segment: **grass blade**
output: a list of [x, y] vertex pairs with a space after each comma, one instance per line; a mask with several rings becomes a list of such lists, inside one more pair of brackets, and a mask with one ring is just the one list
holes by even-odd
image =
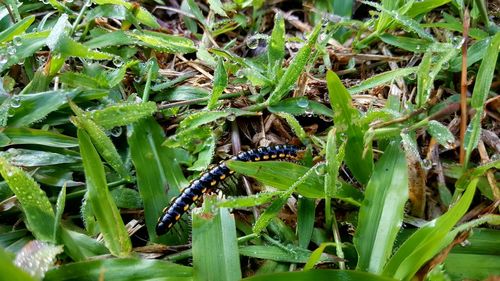
[[208, 102], [207, 107], [208, 110], [211, 110], [215, 108], [218, 100], [221, 95], [228, 84], [228, 78], [227, 73], [224, 67], [224, 63], [222, 59], [219, 59], [217, 63], [217, 64], [214, 75], [213, 88], [212, 93]]
[[[182, 170], [177, 161], [172, 149], [161, 145], [164, 140], [164, 134], [161, 128], [152, 117], [139, 121], [131, 126], [128, 138], [128, 142], [130, 146], [132, 161], [136, 169], [137, 179], [137, 183], [141, 197], [143, 201], [146, 224], [151, 241], [167, 243], [179, 243], [181, 239], [173, 233], [168, 234], [159, 239], [156, 235], [155, 228], [158, 217], [162, 212], [163, 208], [168, 205], [169, 199], [179, 194], [180, 189], [187, 186], [187, 182], [183, 175]], [[165, 187], [168, 187], [168, 197], [165, 191]]]
[[92, 119], [99, 125], [105, 129], [110, 129], [117, 126], [123, 126], [131, 124], [147, 117], [149, 117], [157, 111], [157, 105], [153, 102], [145, 102], [141, 103], [123, 103], [110, 106], [100, 110], [93, 111], [89, 114]]
[[439, 252], [444, 246], [442, 241], [453, 227], [465, 213], [469, 207], [476, 189], [477, 178], [471, 181], [461, 199], [442, 216], [428, 223], [418, 230], [403, 243], [391, 258], [385, 267], [383, 273], [386, 276], [390, 276], [397, 279], [411, 279], [414, 274], [419, 270], [421, 266]]
[[400, 68], [375, 75], [363, 81], [356, 86], [349, 88], [348, 91], [350, 94], [354, 94], [362, 92], [371, 88], [386, 84], [398, 78], [402, 77], [407, 76], [415, 72], [417, 68], [415, 67], [410, 67], [406, 68]]
[[277, 79], [278, 74], [281, 70], [282, 65], [285, 54], [285, 25], [283, 15], [280, 13], [276, 13], [274, 21], [274, 25], [269, 43], [267, 57], [268, 55], [268, 75], [269, 79]]
[[[285, 191], [307, 172], [310, 168], [287, 162], [276, 162], [272, 161], [266, 162], [252, 162], [228, 161], [227, 164], [229, 168], [237, 172], [254, 178], [266, 185], [272, 186], [280, 190]], [[311, 173], [304, 182], [300, 183], [296, 189], [297, 193], [309, 198], [324, 198], [324, 178], [319, 176], [315, 173]], [[336, 198], [340, 199], [352, 204], [359, 206], [363, 196], [361, 192], [348, 184], [343, 183], [341, 188], [337, 191]]]
[[371, 144], [363, 156], [364, 144], [364, 132], [366, 129], [357, 124], [360, 118], [360, 113], [352, 106], [352, 99], [349, 93], [343, 85], [338, 76], [333, 71], [328, 71], [326, 79], [331, 106], [334, 111], [334, 120], [339, 134], [344, 132], [347, 136], [347, 140], [345, 152], [345, 162], [357, 180], [364, 184], [368, 182], [373, 169], [373, 158]]
[[466, 133], [465, 141], [464, 145], [466, 154], [465, 161], [463, 166], [466, 168], [469, 161], [472, 150], [476, 148], [478, 143], [479, 137], [481, 130], [481, 118], [483, 110], [483, 106], [485, 101], [488, 96], [496, 66], [497, 66], [498, 51], [500, 44], [500, 33], [496, 33], [496, 34], [491, 41], [488, 47], [479, 69], [477, 76], [478, 78], [474, 86], [471, 102], [471, 106], [476, 110], [476, 112], [470, 123]]
[[55, 242], [53, 241], [54, 227], [54, 212], [46, 194], [34, 180], [26, 172], [19, 168], [11, 165], [5, 158], [0, 157], [0, 173], [11, 189], [16, 196], [22, 207], [25, 217], [25, 221], [29, 229], [35, 237], [39, 240]]
[[[196, 208], [193, 212], [192, 248], [194, 269], [194, 280], [207, 280], [222, 281], [241, 280], [241, 275], [238, 247], [234, 217], [230, 215], [228, 209], [224, 208], [212, 208], [216, 202], [215, 198], [206, 198], [203, 208]], [[205, 210], [214, 210], [208, 212]]]
[[392, 253], [393, 244], [402, 224], [404, 212], [404, 206], [408, 198], [408, 177], [407, 166], [404, 152], [400, 148], [399, 142], [392, 142], [388, 147], [379, 161], [376, 165], [373, 175], [366, 188], [365, 197], [359, 212], [358, 225], [354, 241], [358, 254], [358, 261], [357, 268], [361, 270], [377, 274], [381, 272], [385, 263]]
[[242, 281], [294, 281], [317, 280], [330, 280], [353, 281], [365, 280], [376, 281], [394, 281], [395, 279], [385, 277], [363, 272], [347, 270], [307, 270], [309, 271], [295, 272], [290, 272], [273, 274], [256, 276], [248, 278], [243, 279]]
[[122, 258], [120, 259], [105, 259], [95, 260], [73, 263], [58, 267], [53, 269], [47, 273], [44, 280], [48, 281], [93, 280], [117, 280], [128, 281], [151, 280], [172, 280], [187, 281], [192, 280], [192, 268], [163, 261], [157, 260], [140, 259], [134, 258]]
[[74, 112], [77, 116], [71, 119], [76, 126], [86, 131], [92, 140], [95, 147], [99, 152], [99, 153], [106, 161], [120, 176], [126, 180], [130, 180], [130, 176], [128, 171], [125, 166], [121, 158], [111, 140], [105, 133], [102, 128], [85, 115], [84, 111], [78, 107], [74, 103], [70, 102], [70, 106]]
[[319, 35], [321, 29], [321, 25], [317, 25], [311, 34], [306, 44], [301, 48], [293, 59], [283, 75], [280, 79], [276, 87], [267, 100], [267, 104], [273, 105], [280, 101], [283, 97], [290, 89], [296, 82], [299, 76], [305, 68], [306, 65], [312, 52], [312, 49], [316, 42]]
[[85, 131], [78, 129], [78, 136], [84, 169], [88, 192], [88, 197], [105, 242], [107, 247], [114, 256], [124, 257], [129, 255], [132, 249], [130, 240], [119, 212], [108, 190], [104, 168], [99, 156], [92, 143], [89, 136]]
[[66, 148], [71, 147], [77, 147], [78, 145], [77, 139], [72, 137], [48, 131], [37, 129], [25, 128], [27, 127], [18, 128], [8, 127], [3, 130], [0, 134], [4, 134], [9, 140], [9, 142], [4, 144], [2, 143], [0, 146], [16, 145], [23, 144], [33, 144], [42, 145], [61, 148], [62, 147]]

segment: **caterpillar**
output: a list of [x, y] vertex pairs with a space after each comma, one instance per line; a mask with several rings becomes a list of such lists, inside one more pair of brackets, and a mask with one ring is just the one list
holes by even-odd
[[[228, 168], [225, 162], [221, 162], [220, 164], [203, 173], [199, 178], [191, 182], [186, 188], [182, 189], [181, 194], [172, 200], [170, 205], [163, 209], [163, 213], [159, 219], [156, 228], [157, 235], [162, 235], [168, 232], [180, 219], [182, 215], [190, 209], [191, 205], [199, 200], [203, 194], [215, 191], [218, 184], [235, 172]], [[245, 162], [288, 159], [293, 160], [297, 159], [299, 147], [291, 145], [278, 145], [269, 147], [262, 147], [244, 152], [232, 157], [230, 160], [244, 161]]]

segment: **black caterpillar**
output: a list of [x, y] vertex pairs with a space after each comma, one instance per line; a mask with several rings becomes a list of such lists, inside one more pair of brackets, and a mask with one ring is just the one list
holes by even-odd
[[[163, 214], [159, 219], [156, 228], [157, 235], [161, 235], [167, 233], [181, 217], [184, 213], [188, 211], [191, 205], [202, 197], [203, 194], [215, 191], [218, 184], [234, 173], [234, 172], [227, 167], [225, 162], [221, 162], [220, 164], [205, 172], [198, 179], [191, 182], [189, 186], [183, 189], [178, 197], [173, 199], [171, 204], [163, 210]], [[229, 160], [235, 160], [248, 162], [255, 161], [278, 160], [286, 159], [295, 160], [300, 149], [292, 145], [278, 145], [270, 147], [263, 147], [240, 153]]]

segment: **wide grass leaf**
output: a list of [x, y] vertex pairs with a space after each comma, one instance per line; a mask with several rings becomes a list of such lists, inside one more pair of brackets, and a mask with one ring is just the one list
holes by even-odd
[[307, 270], [309, 271], [297, 272], [290, 272], [256, 276], [248, 278], [243, 279], [243, 281], [303, 281], [314, 280], [318, 281], [327, 280], [352, 281], [366, 280], [375, 281], [394, 281], [395, 279], [385, 277], [363, 272], [347, 270]]
[[[277, 162], [273, 161], [259, 162], [228, 161], [227, 164], [229, 168], [237, 172], [256, 179], [263, 184], [271, 186], [281, 190], [285, 191], [297, 181], [301, 177], [308, 172], [310, 168], [287, 162]], [[315, 173], [311, 173], [307, 178], [296, 187], [296, 192], [306, 197], [313, 198], [324, 198], [324, 178], [319, 176]], [[342, 183], [342, 187], [337, 190], [336, 198], [340, 199], [355, 205], [360, 205], [363, 197], [362, 193], [348, 184]]]
[[123, 126], [131, 124], [140, 120], [152, 116], [157, 110], [157, 105], [153, 102], [144, 102], [142, 103], [122, 103], [109, 106], [103, 109], [93, 111], [89, 113], [90, 116], [94, 121], [96, 123], [105, 129], [110, 129], [117, 126]]
[[402, 224], [404, 213], [404, 207], [408, 197], [408, 175], [405, 155], [398, 142], [392, 142], [388, 147], [379, 161], [376, 165], [373, 175], [366, 188], [365, 194], [365, 198], [359, 211], [358, 224], [354, 241], [358, 254], [358, 261], [357, 268], [361, 270], [379, 274], [382, 270], [383, 266], [392, 253], [393, 244]]
[[74, 103], [70, 102], [70, 106], [77, 116], [71, 118], [74, 124], [79, 128], [84, 130], [89, 136], [92, 140], [93, 144], [99, 153], [106, 161], [120, 176], [126, 180], [130, 180], [130, 175], [114, 145], [111, 140], [106, 134], [103, 129], [103, 128], [96, 124], [93, 120], [89, 118], [83, 110], [78, 107]]
[[8, 118], [8, 127], [20, 127], [27, 126], [42, 119], [52, 112], [56, 110], [63, 105], [67, 103], [67, 99], [75, 96], [81, 90], [74, 90], [70, 91], [64, 90], [58, 90], [54, 91], [49, 91], [40, 93], [24, 95], [17, 95], [15, 98], [19, 99], [19, 105], [15, 108], [13, 107], [10, 112], [13, 116]]
[[156, 280], [174, 280], [185, 281], [192, 280], [192, 268], [163, 261], [132, 258], [123, 258], [119, 259], [106, 259], [94, 260], [72, 263], [67, 264], [51, 270], [45, 276], [45, 281], [96, 280], [119, 280], [123, 281]]
[[[132, 161], [136, 169], [137, 179], [137, 183], [141, 197], [143, 201], [145, 218], [149, 236], [151, 241], [167, 243], [178, 243], [183, 239], [171, 233], [164, 236], [160, 241], [157, 235], [156, 237], [155, 228], [158, 218], [162, 213], [163, 208], [167, 206], [170, 198], [177, 196], [182, 188], [188, 185], [178, 161], [176, 159], [174, 150], [161, 144], [164, 140], [164, 134], [162, 129], [153, 118], [147, 118], [133, 124], [129, 128], [128, 142], [130, 146]], [[166, 191], [168, 187], [168, 196]]]
[[192, 40], [182, 37], [169, 35], [157, 32], [149, 31], [144, 30], [143, 33], [137, 33], [131, 32], [127, 33], [128, 36], [137, 40], [136, 44], [142, 45], [162, 52], [171, 53], [175, 54], [178, 53], [182, 54], [195, 52], [197, 50]]
[[[295, 246], [289, 246], [289, 250], [286, 250], [280, 247], [273, 245], [252, 245], [248, 246], [244, 246], [240, 247], [239, 251], [241, 255], [251, 257], [262, 259], [278, 261], [282, 262], [299, 263], [306, 263], [309, 259], [312, 253], [311, 251]], [[335, 261], [330, 257], [326, 256], [322, 256], [319, 260], [323, 262], [326, 261]]]
[[78, 136], [80, 147], [80, 151], [82, 158], [85, 174], [88, 196], [94, 214], [98, 223], [106, 245], [112, 254], [120, 257], [129, 256], [132, 249], [131, 242], [118, 209], [115, 204], [111, 196], [107, 186], [104, 168], [99, 156], [92, 143], [89, 136], [85, 131], [78, 129]]
[[471, 202], [475, 192], [477, 183], [477, 178], [471, 181], [461, 199], [442, 216], [426, 224], [410, 236], [398, 249], [388, 262], [384, 269], [383, 274], [401, 280], [410, 280], [418, 270], [430, 259], [438, 253], [443, 248], [448, 245], [443, 245], [443, 240], [469, 208]]
[[13, 166], [4, 158], [0, 156], [0, 172], [3, 178], [7, 183], [12, 191], [16, 196], [23, 210], [28, 228], [38, 240], [49, 241], [53, 241], [54, 225], [55, 218], [53, 209], [46, 194], [28, 173], [17, 167]]
[[8, 127], [3, 130], [0, 134], [8, 138], [8, 142], [0, 143], [0, 147], [11, 145], [28, 144], [34, 144], [60, 148], [65, 146], [65, 148], [78, 146], [78, 142], [77, 139], [69, 136], [49, 131], [37, 129], [32, 129], [23, 127], [21, 128]]
[[212, 208], [215, 202], [214, 198], [207, 198], [204, 204], [203, 208], [196, 208], [193, 212], [192, 247], [194, 271], [194, 280], [206, 281], [205, 280], [223, 281], [240, 280], [241, 274], [238, 247], [234, 217], [229, 212], [227, 208]]

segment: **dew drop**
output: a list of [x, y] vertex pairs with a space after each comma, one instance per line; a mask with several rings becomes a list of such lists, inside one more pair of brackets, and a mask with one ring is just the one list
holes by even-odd
[[8, 60], [7, 56], [3, 54], [0, 54], [0, 66], [6, 63]]
[[408, 76], [408, 79], [413, 80], [415, 80], [417, 76], [417, 75], [414, 71], [412, 74], [411, 72]]
[[244, 70], [243, 69], [239, 69], [235, 74], [236, 77], [239, 78], [244, 78], [245, 76]]
[[114, 137], [119, 137], [122, 133], [123, 129], [122, 131], [122, 127], [116, 127], [111, 130], [111, 135]]
[[491, 158], [492, 161], [496, 161], [500, 160], [500, 153], [496, 153], [492, 155]]
[[7, 47], [7, 53], [10, 55], [15, 55], [17, 51], [15, 47], [15, 46], [10, 45], [10, 46]]
[[142, 81], [142, 77], [138, 76], [135, 76], [134, 78], [134, 82], [139, 83]]
[[22, 45], [22, 38], [19, 36], [14, 36], [13, 41], [14, 45], [18, 46]]
[[235, 114], [232, 113], [227, 116], [227, 120], [231, 122], [234, 121], [235, 121], [236, 117]]
[[423, 159], [422, 164], [423, 170], [424, 168], [427, 172], [428, 171], [432, 168], [433, 164], [431, 160], [427, 159]]
[[258, 47], [259, 43], [259, 39], [258, 39], [253, 36], [252, 36], [247, 39], [246, 44], [249, 49], [256, 49]]
[[301, 107], [302, 108], [307, 108], [309, 105], [309, 100], [306, 98], [302, 98], [298, 100], [297, 101], [297, 106]]
[[19, 108], [21, 105], [21, 97], [17, 96], [14, 96], [11, 100], [10, 107], [15, 108]]
[[326, 165], [325, 163], [321, 163], [316, 166], [314, 170], [316, 174], [320, 176], [325, 175], [326, 171]]
[[113, 62], [113, 63], [116, 67], [120, 67], [122, 66], [124, 62], [122, 58], [118, 56], [114, 58], [112, 62]]

